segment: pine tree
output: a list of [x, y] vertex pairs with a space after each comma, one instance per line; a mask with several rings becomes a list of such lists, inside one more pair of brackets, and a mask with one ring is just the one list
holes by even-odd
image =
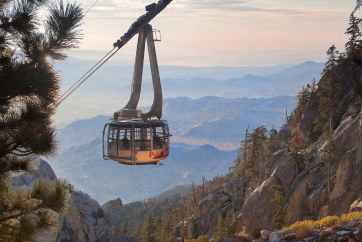
[[198, 203], [199, 192], [197, 188], [195, 183], [193, 181], [191, 185], [189, 188], [189, 194], [190, 194], [187, 200], [187, 203], [190, 210], [193, 211], [197, 207]]
[[261, 181], [262, 177], [262, 170], [266, 161], [267, 157], [267, 153], [265, 149], [265, 143], [267, 136], [266, 137], [267, 130], [264, 126], [260, 126], [253, 130], [253, 133], [250, 134], [248, 140], [249, 138], [250, 142], [247, 148], [249, 155], [248, 161], [245, 165], [245, 169], [246, 173], [250, 175], [251, 179], [250, 183], [250, 187], [252, 192], [254, 191], [254, 182], [255, 178], [259, 175]]
[[202, 235], [198, 237], [197, 242], [209, 242], [209, 238], [208, 235]]
[[227, 235], [232, 234], [233, 234], [232, 228], [231, 224], [232, 226], [232, 218], [229, 214], [228, 216], [225, 223], [226, 233]]
[[270, 201], [272, 204], [276, 204], [276, 208], [274, 210], [274, 217], [272, 221], [272, 225], [274, 229], [280, 229], [283, 227], [284, 223], [284, 217], [285, 215], [283, 207], [283, 202], [285, 198], [284, 193], [283, 187], [280, 185], [272, 185], [270, 189], [271, 190], [276, 192], [276, 194], [275, 198], [270, 200]]
[[223, 237], [227, 235], [227, 229], [225, 225], [225, 222], [223, 218], [221, 218], [219, 222], [215, 228], [215, 232], [213, 233], [214, 239], [214, 241], [220, 241]]
[[298, 167], [301, 161], [302, 162], [303, 161], [303, 157], [299, 152], [302, 150], [303, 144], [302, 134], [298, 131], [295, 131], [290, 141], [289, 146], [290, 153], [288, 153], [288, 161], [293, 164], [295, 165], [295, 171], [297, 175], [298, 173]]
[[267, 145], [268, 153], [268, 157], [269, 157], [273, 154], [278, 150], [277, 139], [277, 134], [278, 134], [277, 130], [272, 127], [270, 131], [268, 132]]
[[335, 110], [338, 106], [340, 94], [342, 87], [340, 79], [340, 72], [338, 66], [338, 51], [335, 51], [336, 47], [332, 45], [327, 52], [328, 60], [325, 65], [323, 72], [323, 81], [320, 82], [319, 85], [320, 90], [318, 94], [320, 98], [319, 105], [319, 111], [320, 113], [313, 122], [315, 125], [314, 130], [322, 129], [327, 132], [326, 142], [328, 143], [327, 148], [323, 149], [324, 154], [329, 158], [323, 160], [327, 163], [327, 170], [328, 190], [329, 193], [331, 188], [330, 181], [330, 175], [331, 161], [333, 157], [336, 150], [336, 146], [334, 144], [334, 140], [333, 136], [334, 130], [334, 114]]
[[123, 221], [121, 225], [121, 231], [123, 235], [126, 235], [131, 233], [131, 219], [127, 216], [126, 216]]
[[135, 233], [140, 237], [143, 237], [143, 232], [142, 234], [143, 230], [143, 225], [141, 221], [137, 221], [135, 229]]
[[46, 0], [26, 0], [22, 1], [8, 0], [2, 0], [0, 6], [0, 162], [0, 241], [30, 241], [37, 232], [47, 230], [56, 224], [49, 210], [50, 209], [61, 214], [66, 211], [66, 201], [70, 184], [62, 179], [51, 184], [44, 180], [39, 180], [30, 191], [25, 191], [12, 188], [7, 181], [11, 172], [26, 171], [31, 171], [34, 158], [38, 156], [50, 156], [56, 153], [55, 129], [52, 125], [51, 117], [56, 110], [52, 105], [58, 96], [60, 80], [56, 71], [46, 58], [50, 56], [54, 60], [65, 60], [64, 50], [76, 48], [81, 36], [78, 28], [83, 17], [82, 10], [78, 5], [68, 3], [64, 6], [62, 1], [50, 4], [49, 11], [43, 26], [46, 33], [39, 32], [40, 23], [36, 12], [48, 3]]
[[241, 141], [241, 142], [236, 159], [233, 161], [234, 165], [232, 168], [233, 168], [233, 175], [234, 177], [238, 177], [240, 178], [241, 188], [241, 193], [245, 193], [245, 171], [246, 165], [248, 162], [248, 154], [247, 147], [249, 147], [249, 132], [248, 134], [249, 125], [246, 129], [245, 135], [245, 139]]
[[149, 212], [145, 219], [143, 228], [144, 232], [144, 241], [152, 242], [155, 241], [156, 222], [154, 216]]
[[361, 39], [360, 41], [361, 33], [360, 28], [359, 26], [362, 20], [352, 15], [351, 14], [349, 21], [349, 25], [350, 25], [345, 33], [346, 34], [350, 36], [348, 41], [345, 45], [346, 51], [349, 59], [357, 60], [361, 58]]

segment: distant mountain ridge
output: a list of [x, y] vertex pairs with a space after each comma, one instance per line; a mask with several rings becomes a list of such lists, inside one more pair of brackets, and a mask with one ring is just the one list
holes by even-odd
[[110, 160], [107, 161], [102, 159], [102, 140], [98, 138], [90, 142], [76, 147], [74, 146], [65, 150], [49, 161], [58, 177], [64, 177], [72, 183], [76, 190], [82, 190], [101, 203], [120, 197], [124, 203], [141, 200], [145, 198], [152, 197], [176, 186], [181, 185], [189, 185], [193, 181], [197, 183], [201, 183], [201, 176], [205, 176], [210, 179], [220, 174], [226, 173], [231, 165], [236, 156], [237, 151], [221, 151], [209, 145], [200, 146], [194, 149], [187, 149], [180, 147], [171, 147], [169, 157], [163, 162], [163, 166], [126, 166]]
[[[173, 136], [172, 141], [184, 143], [192, 145], [211, 144], [218, 148], [232, 150], [238, 148], [239, 143], [246, 126], [250, 123], [250, 128], [255, 128], [261, 125], [264, 125], [269, 128], [273, 127], [280, 127], [285, 120], [285, 110], [295, 109], [297, 101], [295, 97], [288, 96], [284, 96], [269, 98], [252, 99], [246, 98], [228, 99], [215, 96], [207, 96], [197, 99], [192, 99], [188, 97], [168, 98], [164, 99], [163, 112], [163, 119], [168, 120], [170, 131]], [[57, 131], [57, 136], [61, 150], [73, 146], [77, 146], [88, 143], [97, 138], [101, 138], [104, 124], [110, 122], [111, 116], [99, 115], [93, 118], [76, 121]], [[142, 112], [146, 112], [148, 108], [146, 107]]]
[[[227, 98], [239, 98], [243, 97], [252, 98], [269, 98], [282, 95], [291, 96], [296, 95], [302, 86], [312, 82], [314, 77], [318, 83], [320, 75], [324, 67], [324, 63], [317, 63], [309, 61], [287, 69], [282, 68], [262, 67], [217, 67], [213, 68], [195, 67], [180, 67], [160, 66], [160, 72], [164, 98], [188, 97], [196, 99], [206, 96], [217, 96]], [[132, 68], [113, 64], [108, 66], [103, 67], [96, 73], [64, 102], [59, 108], [55, 117], [56, 123], [69, 122], [76, 119], [83, 118], [88, 118], [99, 114], [108, 115], [112, 115], [114, 111], [118, 110], [124, 106], [128, 101], [131, 90], [132, 78]], [[74, 77], [83, 75], [87, 65], [80, 63], [76, 69], [69, 63], [60, 66], [63, 85], [62, 86], [62, 93], [76, 81]], [[142, 88], [141, 100], [139, 106], [149, 106], [153, 100], [153, 87], [150, 81], [150, 76], [149, 69], [145, 66], [144, 80]], [[230, 76], [226, 75], [230, 69]], [[219, 77], [224, 75], [224, 79]]]

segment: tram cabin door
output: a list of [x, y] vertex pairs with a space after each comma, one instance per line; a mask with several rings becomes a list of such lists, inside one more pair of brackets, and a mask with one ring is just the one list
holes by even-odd
[[131, 147], [132, 143], [131, 141], [132, 139], [131, 134], [132, 130], [131, 128], [111, 127], [113, 126], [109, 127], [108, 144], [108, 155], [119, 157], [119, 158], [132, 159], [132, 151]]

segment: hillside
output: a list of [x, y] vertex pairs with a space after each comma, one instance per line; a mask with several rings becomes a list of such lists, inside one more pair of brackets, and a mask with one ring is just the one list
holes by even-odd
[[[362, 143], [361, 128], [362, 118], [361, 105], [358, 101], [358, 97], [352, 97], [350, 81], [351, 77], [356, 74], [353, 70], [355, 63], [349, 60], [339, 63], [341, 74], [342, 88], [338, 96], [338, 103], [333, 121], [333, 137], [336, 147], [336, 152], [331, 160], [330, 178], [331, 182], [330, 193], [328, 189], [328, 164], [325, 158], [328, 145], [326, 133], [319, 130], [312, 132], [313, 121], [319, 114], [322, 88], [330, 80], [327, 75], [322, 78], [316, 91], [311, 91], [310, 95], [300, 118], [296, 120], [297, 116], [289, 117], [290, 123], [285, 124], [277, 134], [278, 150], [272, 154], [263, 166], [260, 177], [255, 178], [254, 189], [252, 188], [250, 173], [245, 181], [246, 189], [244, 193], [242, 189], [242, 180], [241, 169], [250, 163], [246, 163], [241, 156], [240, 168], [236, 169], [225, 177], [219, 186], [215, 187], [213, 193], [205, 197], [199, 198], [187, 223], [187, 230], [192, 231], [192, 236], [205, 234], [212, 236], [221, 218], [225, 220], [232, 218], [231, 229], [237, 233], [243, 232], [251, 235], [255, 228], [267, 230], [273, 230], [272, 222], [276, 212], [276, 205], [270, 202], [276, 197], [276, 192], [271, 189], [274, 185], [280, 187], [284, 197], [281, 204], [284, 215], [278, 217], [283, 223], [294, 223], [299, 220], [313, 219], [311, 220], [321, 219], [327, 216], [338, 215], [348, 213], [352, 207], [359, 203], [362, 192]], [[295, 144], [290, 139], [295, 139], [296, 135], [305, 136], [303, 149], [299, 152], [300, 160], [296, 164], [291, 163], [292, 150]], [[339, 236], [338, 232], [334, 231], [334, 236], [324, 241], [330, 241]], [[310, 236], [315, 236], [316, 230]], [[279, 236], [285, 236], [281, 231]], [[350, 234], [349, 229], [345, 234]]]

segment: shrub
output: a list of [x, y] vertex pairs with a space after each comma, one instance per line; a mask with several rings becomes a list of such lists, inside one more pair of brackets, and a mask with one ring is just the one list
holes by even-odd
[[341, 225], [345, 224], [352, 221], [359, 221], [362, 217], [362, 211], [356, 211], [358, 212], [354, 212], [346, 214], [342, 214], [340, 218], [336, 223], [336, 225], [340, 226]]
[[302, 221], [298, 221], [295, 223], [284, 229], [295, 229], [298, 231], [302, 229], [302, 230], [306, 230], [307, 227], [311, 228], [319, 226], [327, 227], [338, 226], [354, 221], [359, 221], [362, 217], [362, 211], [358, 211], [350, 213], [346, 214], [342, 214], [339, 218], [339, 216], [328, 216], [321, 219], [317, 221], [307, 220]]
[[303, 220], [305, 221], [298, 221], [292, 225], [288, 227], [290, 228], [288, 229], [294, 229], [299, 230], [300, 228], [311, 227], [311, 228], [317, 225], [317, 221], [307, 220]]
[[312, 225], [308, 223], [303, 223], [305, 224], [300, 225], [298, 229], [297, 228], [296, 239], [299, 240], [304, 240], [302, 239], [306, 238], [310, 237], [314, 235], [314, 232], [312, 228], [313, 227]]
[[330, 227], [336, 225], [336, 223], [339, 219], [339, 217], [337, 216], [327, 216], [329, 217], [325, 217], [318, 221], [318, 225], [325, 227]]
[[197, 242], [209, 242], [209, 238], [208, 235], [202, 235], [197, 238]]

